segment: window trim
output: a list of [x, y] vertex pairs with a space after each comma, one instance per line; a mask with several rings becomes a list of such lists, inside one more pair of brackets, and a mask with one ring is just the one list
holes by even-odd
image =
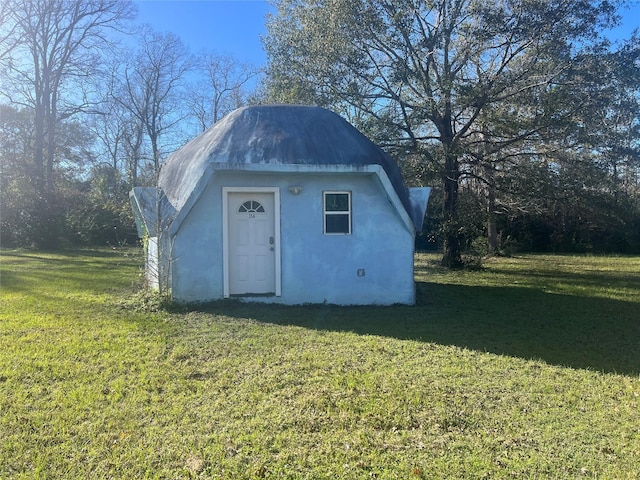
[[[352, 235], [352, 192], [343, 190], [328, 190], [322, 192], [323, 223], [323, 234], [328, 236], [343, 235]], [[347, 195], [348, 201], [348, 210], [344, 211], [327, 211], [327, 195], [333, 194], [342, 194]], [[346, 215], [348, 219], [348, 232], [327, 232], [327, 217], [335, 215]]]

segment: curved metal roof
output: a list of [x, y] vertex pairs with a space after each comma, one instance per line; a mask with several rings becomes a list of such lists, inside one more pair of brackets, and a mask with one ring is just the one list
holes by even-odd
[[191, 195], [210, 164], [215, 163], [261, 164], [342, 165], [381, 165], [385, 171], [407, 212], [411, 212], [409, 195], [396, 162], [381, 149], [340, 116], [328, 110], [312, 106], [273, 105], [243, 107], [230, 114], [167, 158], [161, 168], [158, 183], [175, 211], [180, 211]]

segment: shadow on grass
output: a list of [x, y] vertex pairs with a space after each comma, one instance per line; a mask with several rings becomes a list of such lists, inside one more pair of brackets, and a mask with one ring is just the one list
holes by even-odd
[[628, 375], [640, 375], [640, 307], [637, 303], [598, 298], [546, 293], [534, 288], [467, 286], [420, 282], [417, 285], [419, 303], [415, 306], [369, 307], [343, 307], [327, 305], [287, 306], [263, 305], [235, 302], [217, 302], [199, 310], [280, 325], [291, 325], [316, 330], [341, 331], [434, 343], [521, 358], [540, 360], [554, 365]]
[[[471, 286], [425, 282], [417, 282], [418, 305], [414, 306], [368, 307], [343, 307], [323, 305], [284, 306], [223, 301], [191, 308], [201, 311], [280, 325], [291, 325], [314, 330], [341, 331], [434, 343], [528, 359], [538, 359], [556, 365], [636, 376], [640, 374], [640, 304], [635, 302], [560, 293], [545, 293], [545, 284], [561, 275], [567, 284], [625, 286], [636, 292], [640, 289], [640, 277], [632, 273], [621, 277], [620, 273], [572, 273], [540, 270], [540, 260], [536, 259], [519, 275], [523, 281], [519, 286]], [[4, 257], [0, 275], [3, 290], [28, 292], [38, 296], [55, 293], [66, 296], [68, 292], [96, 291], [130, 283], [130, 276], [117, 265], [121, 263], [136, 270], [140, 260], [135, 251], [127, 251], [119, 261], [113, 262], [121, 253], [82, 250], [58, 256], [5, 251], [0, 253]], [[420, 271], [427, 278], [430, 270]]]
[[640, 374], [640, 304], [601, 298], [548, 293], [533, 288], [464, 286], [421, 283], [419, 287], [426, 304], [418, 308], [421, 312], [420, 318], [412, 318], [405, 323], [409, 337], [504, 355], [515, 356], [528, 359], [540, 359], [551, 364], [631, 375]]

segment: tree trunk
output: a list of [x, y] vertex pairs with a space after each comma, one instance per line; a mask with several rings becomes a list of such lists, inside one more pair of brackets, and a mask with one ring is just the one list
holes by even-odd
[[153, 160], [154, 164], [154, 182], [156, 182], [159, 176], [160, 164], [160, 153], [158, 145], [158, 136], [155, 130], [149, 133], [150, 142], [151, 142]]
[[493, 190], [491, 187], [488, 194], [487, 217], [488, 252], [490, 256], [498, 253], [500, 247], [498, 238], [496, 214], [495, 211], [495, 195]]
[[445, 168], [443, 181], [444, 191], [444, 208], [443, 229], [444, 237], [442, 265], [448, 268], [460, 268], [463, 264], [461, 256], [460, 233], [460, 228], [457, 216], [458, 191], [459, 183], [459, 165], [457, 156], [451, 150], [450, 146], [445, 146], [444, 150], [445, 156]]
[[47, 71], [39, 72], [35, 88], [34, 102], [35, 106], [34, 127], [34, 148], [33, 152], [34, 174], [33, 180], [36, 197], [32, 214], [34, 219], [32, 234], [32, 241], [37, 248], [49, 247], [51, 242], [50, 215], [49, 211], [51, 200], [48, 190], [49, 181], [48, 176], [48, 144], [49, 116], [50, 92], [47, 82]]
[[54, 167], [56, 148], [57, 114], [57, 99], [55, 94], [53, 91], [49, 100], [49, 104], [46, 133], [46, 169], [45, 176], [46, 180], [45, 187], [45, 198], [48, 203], [52, 202], [55, 188], [54, 181]]
[[488, 248], [488, 253], [491, 255], [495, 255], [499, 250], [499, 245], [497, 228], [496, 209], [496, 203], [494, 179], [494, 172], [492, 166], [488, 164], [485, 164], [484, 169], [487, 182], [487, 226]]
[[33, 178], [34, 188], [39, 199], [44, 199], [45, 172], [44, 163], [44, 133], [45, 129], [44, 126], [45, 118], [42, 105], [38, 99], [36, 94], [36, 103], [34, 123], [34, 144], [33, 155], [34, 173]]

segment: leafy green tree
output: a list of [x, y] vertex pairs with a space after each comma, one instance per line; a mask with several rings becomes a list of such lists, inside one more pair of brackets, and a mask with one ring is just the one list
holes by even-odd
[[4, 246], [10, 246], [33, 242], [33, 234], [36, 228], [36, 221], [34, 217], [36, 196], [32, 180], [33, 176], [33, 166], [30, 161], [30, 157], [33, 145], [33, 117], [30, 111], [26, 109], [19, 110], [6, 105], [0, 105], [0, 243]]
[[[561, 87], [581, 51], [603, 43], [597, 32], [617, 22], [616, 1], [568, 0], [563, 2], [502, 0], [489, 3], [479, 0], [341, 0], [314, 2], [306, 0], [276, 0], [277, 13], [268, 21], [268, 35], [265, 41], [269, 60], [270, 92], [275, 100], [312, 102], [332, 107], [341, 112], [357, 112], [356, 118], [369, 118], [386, 125], [384, 132], [395, 135], [386, 141], [405, 152], [437, 165], [442, 188], [443, 264], [452, 267], [460, 266], [465, 233], [459, 210], [459, 189], [468, 178], [482, 178], [493, 189], [491, 178], [516, 148], [530, 156], [537, 153], [532, 144], [554, 125], [562, 127], [565, 117], [574, 113], [557, 107], [570, 108], [571, 104], [560, 97], [566, 90]], [[573, 76], [574, 90], [581, 90], [578, 76]]]
[[[498, 185], [504, 216], [518, 218], [517, 224], [522, 225], [522, 219], [536, 215], [551, 229], [547, 240], [540, 239], [548, 248], [567, 250], [629, 251], [637, 247], [632, 232], [640, 213], [637, 202], [633, 200], [633, 186], [627, 180], [636, 177], [639, 171], [638, 99], [640, 64], [640, 49], [636, 38], [632, 38], [616, 51], [605, 44], [597, 48], [583, 51], [574, 57], [572, 66], [566, 72], [564, 81], [555, 86], [544, 104], [551, 114], [550, 128], [541, 131], [538, 144], [531, 144], [526, 150], [535, 153], [525, 161], [520, 160], [514, 163], [508, 172], [499, 172]], [[503, 227], [514, 237], [512, 228], [506, 223]]]
[[[34, 179], [33, 148], [35, 137], [33, 125], [33, 111], [25, 108], [19, 110], [7, 105], [0, 105], [0, 228], [2, 245], [11, 246], [42, 246], [42, 212], [38, 212], [40, 196]], [[83, 201], [84, 198], [76, 188], [76, 179], [86, 176], [95, 161], [92, 150], [94, 137], [83, 124], [70, 120], [58, 124], [59, 133], [56, 148], [56, 159], [54, 187], [56, 194], [47, 206], [47, 212], [52, 215], [47, 224], [47, 245], [72, 242], [74, 236], [69, 230], [66, 222], [67, 213], [75, 201]]]
[[73, 234], [73, 242], [91, 245], [107, 244], [113, 246], [125, 244], [134, 244], [137, 240], [137, 234], [130, 204], [128, 200], [128, 193], [131, 187], [121, 171], [108, 164], [97, 164], [90, 171], [87, 180], [70, 182], [68, 186], [72, 196], [68, 199], [66, 219], [69, 231]]

